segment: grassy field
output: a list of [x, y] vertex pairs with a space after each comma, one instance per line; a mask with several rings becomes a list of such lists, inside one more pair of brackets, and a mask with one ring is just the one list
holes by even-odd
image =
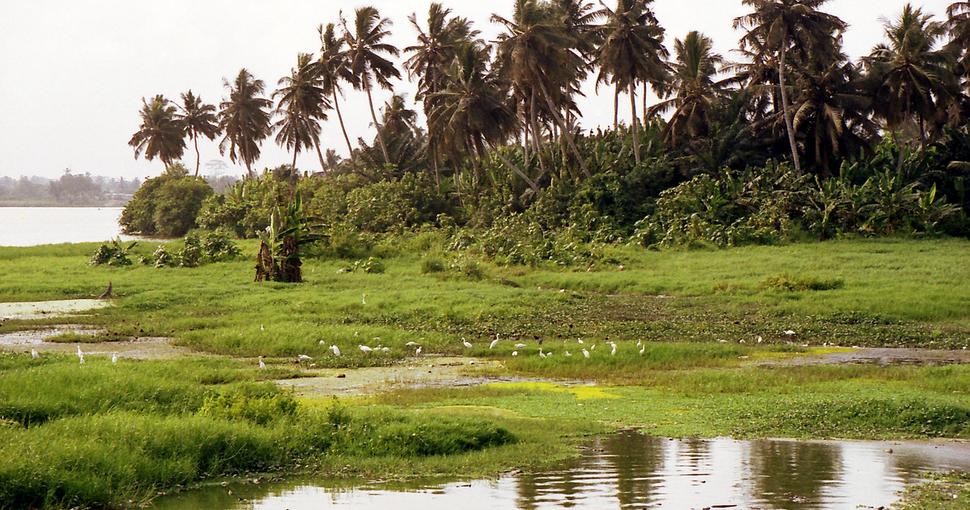
[[[364, 477], [481, 476], [569, 456], [582, 437], [630, 425], [661, 436], [818, 437], [869, 438], [970, 437], [970, 367], [758, 366], [758, 362], [839, 350], [834, 345], [966, 348], [970, 341], [970, 242], [958, 240], [861, 240], [715, 251], [650, 252], [631, 248], [613, 248], [616, 265], [596, 269], [498, 267], [463, 255], [459, 265], [435, 239], [424, 238], [377, 247], [386, 271], [381, 274], [342, 271], [354, 261], [309, 259], [304, 266], [306, 284], [255, 284], [249, 259], [194, 268], [92, 267], [86, 262], [97, 246], [89, 244], [0, 249], [0, 302], [84, 298], [99, 295], [110, 280], [115, 290], [114, 306], [74, 317], [0, 323], [0, 333], [72, 321], [104, 330], [97, 339], [114, 340], [139, 336], [166, 337], [207, 357], [118, 363], [94, 357], [81, 367], [74, 357], [47, 355], [36, 361], [25, 354], [0, 354], [0, 508], [122, 505], [206, 479], [257, 472], [312, 472]], [[293, 362], [298, 354], [310, 355], [318, 367], [384, 366], [415, 355], [408, 341], [422, 345], [422, 356], [459, 354], [501, 361], [499, 372], [549, 380], [542, 383], [499, 383], [470, 388], [401, 390], [365, 397], [298, 399], [267, 381], [302, 376], [306, 367]], [[362, 353], [359, 344], [389, 347], [389, 352]], [[265, 356], [270, 369], [257, 370], [256, 356]], [[576, 380], [597, 382], [595, 386], [563, 384]], [[147, 254], [155, 248], [150, 242], [137, 248]]]

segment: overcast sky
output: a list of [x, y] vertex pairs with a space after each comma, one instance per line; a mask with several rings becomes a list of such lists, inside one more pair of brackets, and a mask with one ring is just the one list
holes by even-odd
[[[159, 174], [162, 163], [135, 160], [127, 141], [137, 127], [141, 98], [160, 93], [173, 99], [190, 88], [207, 102], [218, 103], [224, 95], [222, 80], [245, 66], [272, 89], [294, 64], [298, 52], [318, 50], [317, 25], [337, 20], [340, 9], [349, 14], [364, 2], [345, 0], [30, 0], [5, 2], [0, 17], [0, 167], [0, 176], [39, 175], [58, 177], [66, 168], [103, 175], [137, 177]], [[719, 51], [731, 58], [739, 36], [731, 27], [733, 18], [746, 12], [740, 0], [655, 0], [656, 13], [668, 33], [667, 44], [691, 30], [700, 30], [713, 38]], [[880, 18], [897, 16], [905, 0], [831, 0], [826, 8], [851, 24], [845, 39], [847, 52], [855, 58], [866, 53], [883, 37]], [[368, 2], [394, 21], [393, 42], [401, 48], [413, 42], [415, 33], [406, 17], [416, 10], [422, 20], [431, 1], [375, 0]], [[444, 2], [458, 14], [472, 19], [487, 38], [493, 38], [498, 28], [487, 21], [492, 13], [509, 16], [513, 0], [483, 1]], [[365, 95], [349, 90], [342, 105], [351, 139], [373, 139]], [[580, 103], [586, 128], [611, 124], [612, 95], [604, 89], [599, 97], [591, 85]], [[290, 162], [290, 157], [268, 140], [257, 168]], [[325, 144], [346, 153], [335, 115], [323, 128]], [[940, 17], [951, 0], [918, 0], [913, 3]], [[216, 142], [201, 142], [202, 161], [222, 160]], [[312, 170], [318, 166], [315, 155], [300, 156], [299, 167]], [[401, 82], [396, 89], [413, 99], [412, 85]], [[186, 165], [194, 167], [194, 151], [186, 150]], [[239, 167], [229, 167], [228, 173], [243, 173]]]

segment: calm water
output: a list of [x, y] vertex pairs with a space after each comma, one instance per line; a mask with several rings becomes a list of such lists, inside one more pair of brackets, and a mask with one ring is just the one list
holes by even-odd
[[890, 505], [898, 499], [897, 493], [908, 484], [919, 481], [927, 471], [970, 470], [970, 444], [937, 446], [925, 443], [755, 441], [717, 440], [665, 440], [628, 433], [600, 439], [585, 448], [581, 457], [549, 471], [501, 477], [497, 480], [429, 486], [391, 487], [377, 485], [348, 488], [311, 480], [278, 485], [235, 485], [215, 487], [159, 500], [155, 508], [165, 510], [211, 509], [216, 510], [292, 510], [336, 508], [442, 510], [583, 508], [588, 509], [685, 509], [718, 508], [799, 510], [877, 508]]
[[84, 242], [96, 242], [111, 239], [119, 235], [120, 229], [118, 222], [122, 209], [116, 207], [94, 208], [21, 207], [0, 207], [0, 246], [31, 246], [45, 244]]

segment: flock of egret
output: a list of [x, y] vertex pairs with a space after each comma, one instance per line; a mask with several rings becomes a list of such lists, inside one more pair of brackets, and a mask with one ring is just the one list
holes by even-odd
[[[375, 352], [390, 353], [392, 348], [379, 344], [375, 347], [363, 344], [358, 344], [358, 348], [365, 356]], [[597, 346], [595, 343], [589, 345], [587, 350], [585, 342], [579, 338], [576, 342], [584, 359], [590, 359]], [[414, 356], [420, 356], [424, 347], [417, 342], [409, 341], [404, 346], [409, 349], [414, 349]], [[538, 356], [543, 359], [553, 357], [554, 352], [545, 350], [540, 339], [538, 345]], [[514, 344], [514, 349], [510, 356], [518, 357], [521, 351], [529, 346], [522, 342]], [[605, 345], [610, 347], [609, 356], [615, 356], [620, 348], [615, 341], [608, 341]], [[296, 359], [297, 363], [304, 364], [312, 362], [314, 358], [305, 354], [299, 354]], [[646, 344], [639, 339], [635, 344], [639, 355], [644, 355], [646, 350]], [[341, 351], [337, 344], [332, 344], [328, 348], [334, 357], [341, 357]], [[494, 350], [502, 340], [497, 334], [488, 346], [489, 350]], [[463, 337], [459, 340], [466, 350], [474, 348], [474, 344]], [[266, 366], [261, 355], [259, 361], [259, 368], [265, 370]], [[564, 350], [563, 357], [571, 357], [574, 355], [568, 350]], [[327, 343], [321, 339], [318, 344], [327, 348]], [[373, 339], [380, 340], [380, 336]], [[761, 343], [761, 337], [757, 340]]]
[[[85, 364], [85, 354], [81, 348], [80, 344], [76, 344], [76, 354], [78, 358], [80, 366], [81, 365]], [[115, 351], [111, 356], [111, 364], [117, 364], [119, 360], [118, 354]], [[32, 359], [38, 359], [41, 357], [39, 352], [35, 349], [31, 349], [31, 355]]]

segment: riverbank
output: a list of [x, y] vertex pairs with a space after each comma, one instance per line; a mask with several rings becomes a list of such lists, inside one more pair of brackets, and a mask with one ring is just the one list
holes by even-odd
[[[475, 272], [452, 270], [446, 253], [403, 245], [380, 247], [384, 273], [347, 272], [348, 260], [306, 260], [303, 285], [253, 284], [250, 259], [192, 268], [92, 267], [87, 264], [95, 244], [0, 249], [0, 302], [97, 297], [110, 280], [116, 295], [109, 306], [72, 315], [2, 321], [0, 334], [59, 325], [83, 326], [99, 342], [82, 367], [76, 355], [45, 352], [35, 361], [25, 348], [0, 356], [0, 454], [0, 502], [42, 506], [109, 505], [141, 500], [206, 479], [266, 471], [386, 480], [433, 476], [476, 478], [514, 469], [534, 469], [576, 454], [576, 445], [593, 435], [631, 426], [656, 437], [927, 438], [970, 438], [970, 366], [948, 357], [929, 357], [909, 365], [798, 363], [867, 346], [963, 350], [970, 341], [970, 243], [963, 241], [864, 240], [715, 251], [653, 252], [616, 247], [614, 265], [587, 272], [550, 267], [499, 267], [477, 259]], [[136, 338], [164, 339], [186, 351], [171, 359], [110, 361], [110, 343]], [[400, 367], [419, 367], [445, 356], [462, 356], [453, 377], [468, 384], [411, 383]], [[369, 367], [361, 385], [326, 385], [327, 380], [355, 380], [355, 367]], [[292, 394], [277, 381], [291, 381], [308, 390]], [[134, 451], [135, 464], [125, 463], [114, 451]], [[142, 243], [135, 251], [150, 254], [155, 243]], [[65, 336], [69, 346], [87, 339]], [[314, 394], [318, 382], [331, 389]], [[344, 392], [341, 387], [376, 389]]]

